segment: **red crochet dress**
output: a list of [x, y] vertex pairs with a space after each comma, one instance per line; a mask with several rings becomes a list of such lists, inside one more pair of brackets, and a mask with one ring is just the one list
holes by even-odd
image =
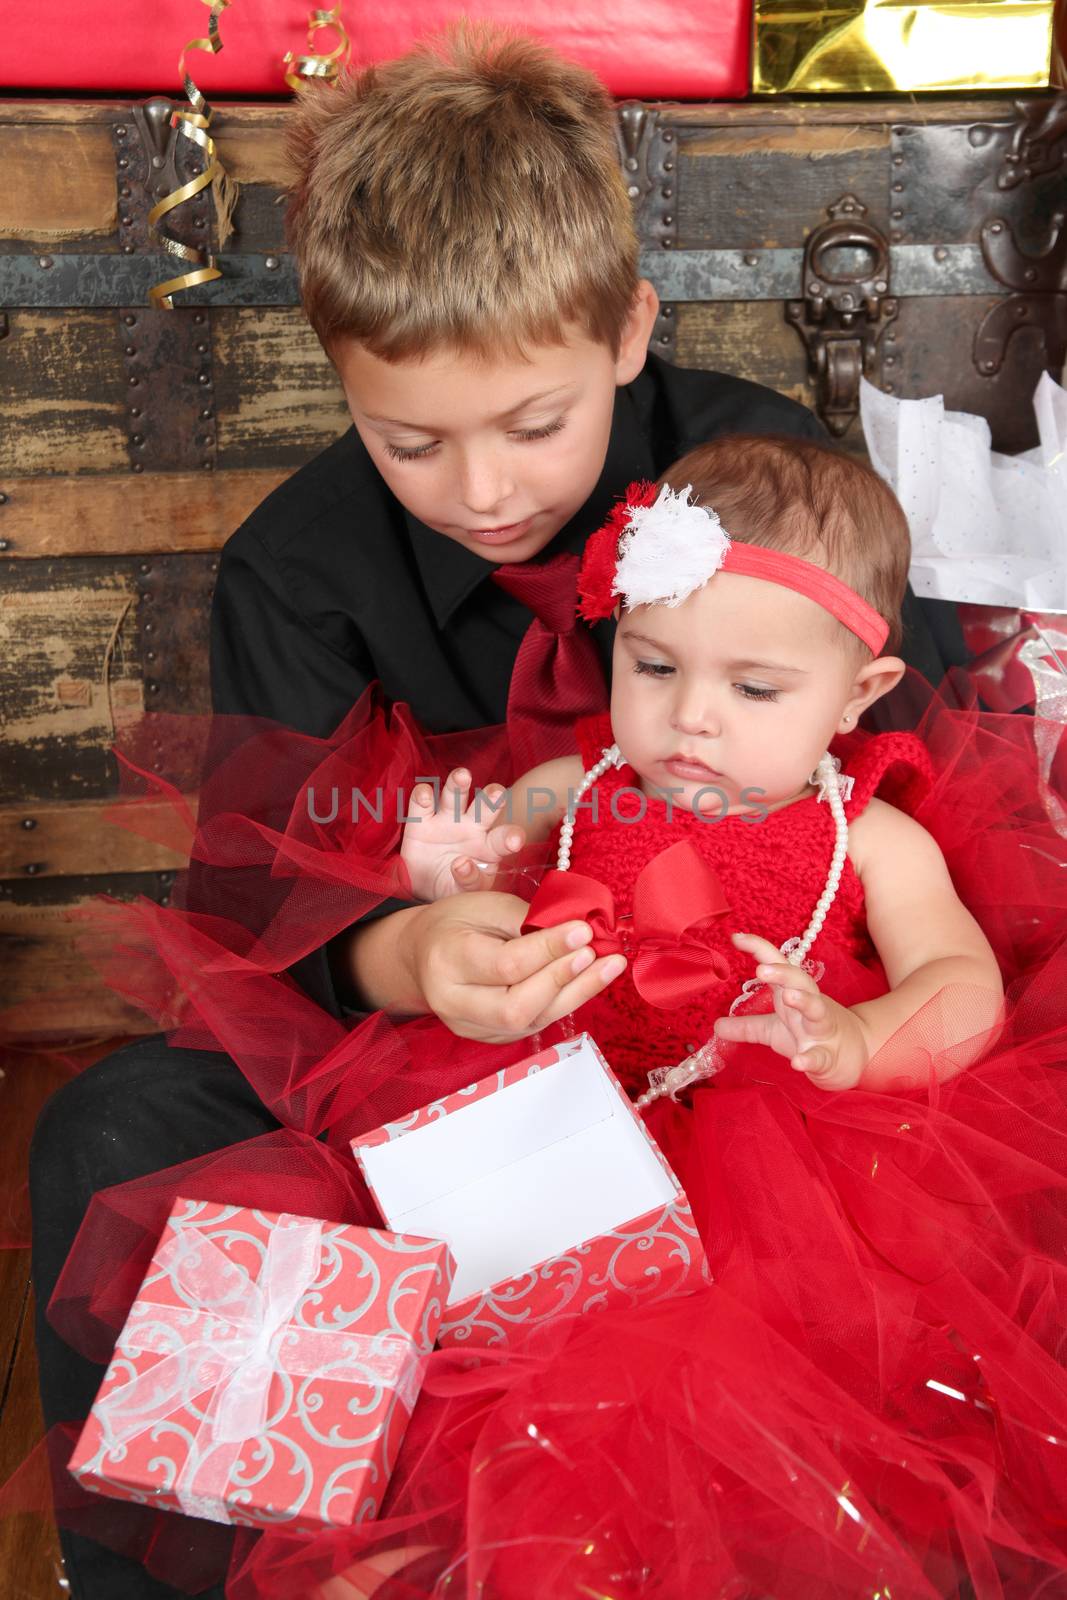
[[[578, 1026], [591, 1033], [630, 1092], [640, 1093], [652, 1068], [671, 1065], [701, 1045], [754, 971], [754, 962], [730, 943], [732, 932], [754, 932], [779, 945], [803, 934], [825, 885], [834, 843], [834, 825], [829, 806], [813, 795], [752, 822], [735, 815], [709, 823], [678, 807], [669, 818], [667, 803], [639, 795], [635, 771], [625, 764], [600, 778], [576, 813], [570, 860], [571, 870], [599, 880], [613, 892], [617, 916], [632, 918], [635, 880], [648, 862], [684, 838], [692, 841], [720, 879], [730, 910], [715, 920], [708, 941], [727, 970], [724, 978], [711, 975], [701, 999], [670, 1011], [653, 1007], [637, 993], [631, 964], [621, 978], [575, 1014]], [[886, 992], [884, 975], [867, 931], [862, 884], [847, 859], [840, 884], [810, 957], [825, 966], [825, 991], [846, 1005]], [[873, 737], [842, 767], [854, 784], [845, 812], [850, 823], [860, 816], [877, 791], [908, 811], [914, 808], [933, 781], [929, 755], [915, 734], [893, 733]], [[582, 720], [576, 731], [582, 763], [588, 771], [614, 741], [607, 714]]]

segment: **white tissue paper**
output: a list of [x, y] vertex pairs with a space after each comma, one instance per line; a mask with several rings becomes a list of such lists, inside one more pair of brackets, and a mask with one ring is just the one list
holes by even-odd
[[1037, 448], [1015, 457], [992, 452], [989, 426], [983, 418], [946, 410], [941, 395], [921, 400], [900, 400], [886, 395], [865, 380], [861, 381], [861, 415], [870, 461], [896, 493], [907, 515], [913, 546], [910, 580], [914, 592], [921, 597], [1067, 613], [1067, 393], [1045, 372], [1032, 396], [1041, 442]]

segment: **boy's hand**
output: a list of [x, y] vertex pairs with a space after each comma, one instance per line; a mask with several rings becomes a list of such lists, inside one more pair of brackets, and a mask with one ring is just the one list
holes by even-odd
[[773, 943], [752, 934], [735, 934], [734, 944], [757, 959], [756, 976], [772, 989], [775, 1010], [768, 1014], [719, 1018], [713, 1032], [722, 1040], [763, 1044], [788, 1059], [793, 1069], [805, 1072], [814, 1084], [826, 1090], [848, 1089], [858, 1085], [869, 1058], [867, 1038], [859, 1019], [847, 1008], [821, 994], [812, 976], [787, 962]]
[[618, 954], [597, 959], [588, 945], [593, 933], [588, 924], [574, 921], [523, 935], [519, 933], [529, 907], [518, 897], [493, 891], [474, 895], [458, 895], [419, 909], [404, 950], [412, 985], [427, 1007], [457, 1035], [489, 1042], [503, 1042], [524, 1038], [581, 1007], [623, 971], [627, 962]]
[[416, 897], [431, 902], [474, 888], [492, 887], [499, 861], [521, 849], [525, 836], [522, 829], [500, 821], [502, 813], [493, 809], [507, 792], [498, 784], [469, 797], [473, 778], [466, 769], [456, 769], [448, 774], [436, 805], [433, 786], [422, 783], [413, 790], [400, 850]]

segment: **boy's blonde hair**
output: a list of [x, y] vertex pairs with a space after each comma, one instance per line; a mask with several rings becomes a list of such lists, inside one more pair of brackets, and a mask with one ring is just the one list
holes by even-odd
[[[870, 466], [827, 445], [797, 436], [726, 436], [697, 447], [670, 468], [662, 480], [678, 491], [691, 484], [695, 500], [716, 511], [726, 532], [742, 542], [781, 550], [826, 568], [867, 601], [890, 626], [884, 652], [898, 651], [903, 633], [901, 613], [910, 562], [910, 535], [906, 517], [894, 493]], [[870, 652], [842, 628], [842, 633], [869, 657]]]
[[461, 22], [397, 60], [354, 73], [331, 90], [315, 85], [301, 93], [287, 143], [294, 170], [286, 230], [299, 268], [305, 310], [322, 343], [352, 336], [385, 360], [401, 360], [445, 346], [487, 355], [520, 354], [528, 345], [561, 343], [568, 323], [616, 352], [637, 288], [637, 240], [616, 150], [612, 101], [595, 76], [533, 40], [489, 26]]

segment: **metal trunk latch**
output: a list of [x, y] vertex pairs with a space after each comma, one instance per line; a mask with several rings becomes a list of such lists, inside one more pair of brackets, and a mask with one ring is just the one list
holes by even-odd
[[826, 209], [830, 220], [814, 230], [806, 242], [803, 266], [803, 299], [786, 302], [786, 317], [803, 339], [816, 389], [816, 408], [834, 436], [843, 436], [858, 412], [860, 376], [874, 380], [879, 340], [898, 313], [898, 301], [890, 295], [890, 248], [884, 234], [864, 220], [868, 209], [852, 194], [847, 194]]

